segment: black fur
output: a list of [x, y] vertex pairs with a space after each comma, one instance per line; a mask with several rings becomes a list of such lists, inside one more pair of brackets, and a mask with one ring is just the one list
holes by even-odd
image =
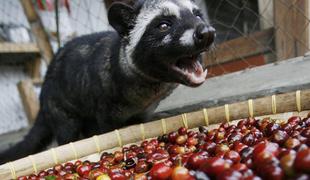
[[111, 24], [118, 32], [105, 32], [84, 36], [73, 40], [60, 49], [51, 63], [47, 72], [40, 96], [40, 111], [34, 126], [24, 140], [5, 152], [0, 153], [0, 164], [41, 151], [55, 138], [60, 145], [98, 134], [103, 133], [132, 124], [148, 120], [161, 100], [168, 96], [176, 87], [178, 83], [184, 82], [161, 63], [165, 61], [175, 61], [176, 57], [180, 57], [186, 54], [201, 51], [204, 47], [183, 48], [174, 43], [181, 35], [187, 27], [195, 27], [204, 22], [193, 19], [194, 15], [190, 15], [183, 11], [182, 16], [187, 16], [187, 22], [180, 23], [174, 27], [175, 32], [169, 32], [174, 34], [174, 41], [165, 47], [157, 45], [165, 34], [160, 34], [156, 26], [161, 21], [159, 17], [149, 24], [145, 33], [136, 47], [132, 57], [138, 71], [132, 68], [128, 61], [122, 53], [126, 52], [125, 48], [129, 41], [128, 34], [134, 26], [135, 20], [144, 1], [139, 1], [133, 7], [118, 3], [112, 6], [109, 12], [109, 20]]
[[[59, 144], [65, 144], [80, 139], [81, 132], [84, 138], [106, 132], [137, 122], [148, 119], [149, 113], [153, 112], [160, 100], [169, 94], [176, 86], [175, 84], [152, 82], [136, 74], [124, 71], [120, 66], [118, 61], [120, 45], [120, 38], [116, 32], [105, 32], [82, 37], [74, 40], [60, 50], [50, 65], [43, 84], [40, 99], [40, 113], [34, 126], [22, 142], [7, 151], [0, 154], [1, 163], [28, 155], [42, 150], [50, 141], [54, 135]], [[85, 54], [81, 54], [80, 49], [84, 47]]]

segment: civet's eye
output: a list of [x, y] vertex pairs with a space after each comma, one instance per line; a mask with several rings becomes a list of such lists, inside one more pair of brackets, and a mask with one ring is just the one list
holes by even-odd
[[170, 24], [166, 22], [164, 22], [160, 23], [160, 25], [158, 27], [161, 32], [165, 32], [169, 30], [171, 26], [170, 25]]
[[196, 17], [198, 19], [202, 20], [203, 18], [203, 14], [198, 10], [194, 10], [193, 13]]

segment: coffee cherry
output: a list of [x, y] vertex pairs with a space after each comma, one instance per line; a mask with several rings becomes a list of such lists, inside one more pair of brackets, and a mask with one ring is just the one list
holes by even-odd
[[255, 138], [252, 133], [249, 133], [242, 138], [242, 142], [246, 145], [250, 146], [254, 144], [255, 142]]
[[228, 146], [225, 144], [218, 144], [217, 146], [216, 144], [215, 153], [216, 154], [224, 154], [230, 150], [229, 146]]
[[190, 146], [195, 146], [199, 143], [197, 138], [191, 137], [190, 136], [187, 140], [187, 145]]
[[286, 175], [291, 176], [295, 175], [294, 174], [294, 171], [293, 166], [296, 155], [296, 152], [294, 151], [289, 151], [284, 155], [282, 156], [280, 160], [280, 164]]
[[294, 167], [296, 170], [297, 171], [305, 173], [310, 173], [310, 148], [309, 148], [298, 152], [295, 159], [294, 163]]
[[56, 165], [52, 168], [56, 171], [59, 172], [62, 170], [63, 170], [63, 166], [60, 164]]
[[248, 146], [238, 141], [237, 141], [233, 143], [233, 150], [234, 150], [239, 153], [245, 148], [248, 147]]
[[95, 179], [98, 180], [111, 180], [111, 179], [108, 175], [104, 174], [99, 176]]
[[124, 158], [124, 154], [122, 152], [118, 151], [114, 152], [114, 159], [115, 163], [117, 163], [121, 162]]
[[146, 174], [144, 173], [140, 174], [135, 174], [134, 176], [134, 180], [147, 180], [148, 178]]
[[236, 163], [240, 162], [241, 158], [238, 152], [232, 150], [227, 152], [226, 152], [224, 156], [224, 159], [229, 159], [230, 160], [234, 163]]
[[297, 125], [301, 120], [301, 118], [297, 116], [294, 116], [288, 119], [288, 124], [291, 124], [293, 126]]
[[48, 169], [46, 172], [49, 174], [47, 175], [54, 175], [58, 173], [56, 170], [52, 169]]
[[205, 151], [200, 151], [202, 152], [195, 153], [190, 156], [187, 163], [188, 167], [189, 167], [194, 170], [198, 169], [203, 163], [205, 163], [209, 156], [209, 154]]
[[178, 145], [182, 145], [186, 143], [187, 141], [187, 135], [181, 135], [176, 138], [176, 142]]
[[172, 132], [168, 134], [168, 138], [170, 143], [175, 143], [176, 139], [177, 139], [178, 135], [176, 132]]
[[255, 156], [259, 155], [260, 153], [265, 152], [269, 153], [275, 156], [279, 153], [278, 149], [279, 145], [275, 143], [264, 141], [260, 143], [255, 146], [254, 148], [253, 155], [255, 159]]
[[182, 127], [178, 129], [178, 133], [179, 135], [183, 135], [187, 134], [187, 129], [184, 127]]
[[226, 129], [225, 130], [229, 128], [229, 124], [226, 122], [222, 123], [219, 127], [220, 128]]
[[[308, 138], [309, 140], [310, 136], [310, 127], [309, 127], [305, 129], [301, 132], [301, 134], [302, 136]], [[310, 119], [310, 118], [309, 117], [309, 119]]]
[[135, 167], [136, 166], [137, 158], [129, 158], [131, 159], [127, 159], [125, 162], [125, 167], [123, 168], [127, 169], [130, 169]]
[[240, 128], [245, 126], [247, 122], [245, 121], [247, 120], [241, 120], [236, 124], [238, 125], [236, 126]]
[[[303, 123], [304, 122], [306, 127], [310, 127], [310, 117], [308, 115], [308, 117], [303, 119]], [[310, 113], [309, 112], [309, 114], [310, 114]]]
[[151, 169], [149, 173], [149, 174], [152, 179], [163, 180], [167, 179], [171, 176], [172, 172], [172, 168], [168, 166], [164, 163], [163, 162], [161, 163], [155, 164]]
[[48, 175], [49, 174], [45, 171], [42, 171], [38, 173], [39, 178], [40, 177], [44, 177]]
[[28, 180], [27, 176], [21, 176], [16, 179], [18, 180]]
[[[66, 180], [75, 180], [79, 179], [79, 176], [76, 174], [66, 174], [66, 176], [65, 174], [63, 178]], [[95, 179], [97, 178], [92, 176], [92, 177], [90, 178]]]
[[242, 134], [239, 132], [235, 132], [231, 133], [228, 137], [227, 140], [229, 143], [233, 143], [237, 141], [240, 141], [242, 138]]
[[201, 171], [195, 171], [194, 174], [195, 179], [198, 180], [210, 180], [210, 179], [207, 175], [207, 174]]
[[240, 179], [242, 178], [242, 174], [240, 172], [233, 170], [229, 169], [229, 170], [222, 172], [224, 173], [218, 174], [216, 179], [219, 180], [227, 180], [236, 179]]
[[285, 131], [280, 130], [276, 130], [272, 135], [271, 137], [271, 141], [272, 141], [281, 145], [287, 140], [289, 136], [288, 135]]
[[125, 175], [121, 173], [110, 173], [109, 175], [111, 179], [112, 180], [126, 180], [127, 179]]
[[38, 176], [34, 174], [32, 174], [28, 176], [28, 179], [31, 180], [37, 180], [38, 178]]
[[288, 134], [290, 134], [292, 132], [293, 128], [294, 127], [290, 124], [286, 123], [287, 124], [282, 125], [282, 130], [286, 132]]
[[82, 177], [87, 177], [89, 174], [91, 170], [91, 166], [89, 165], [81, 165], [77, 167], [76, 172]]
[[173, 169], [171, 177], [171, 180], [194, 180], [194, 177], [191, 176], [188, 169], [184, 167], [178, 166], [174, 168]]
[[276, 130], [280, 129], [280, 126], [276, 123], [271, 123], [267, 125], [265, 130], [265, 134], [268, 136], [271, 136]]
[[238, 171], [243, 173], [244, 172], [247, 170], [248, 170], [248, 168], [246, 164], [242, 163], [236, 163], [238, 164], [233, 164], [231, 168], [234, 170]]
[[200, 126], [199, 128], [199, 132], [204, 134], [208, 134], [208, 131], [207, 127], [204, 126]]
[[310, 179], [310, 175], [308, 174], [298, 174], [295, 178], [295, 180], [309, 180]]
[[149, 166], [145, 161], [141, 161], [139, 162], [138, 162], [134, 170], [136, 173], [143, 173], [148, 171], [149, 170]]
[[210, 155], [211, 154], [215, 153], [216, 145], [214, 142], [206, 142], [203, 146], [203, 150], [207, 151]]
[[229, 168], [230, 168], [230, 166], [228, 162], [221, 158], [215, 157], [210, 157], [212, 158], [208, 158], [205, 163], [201, 165], [200, 170], [208, 174], [208, 175], [215, 176], [221, 173]]
[[158, 141], [161, 142], [168, 143], [169, 141], [168, 135], [167, 134], [163, 134], [165, 135], [159, 136]]
[[295, 138], [288, 138], [285, 142], [285, 144], [284, 144], [286, 148], [291, 149], [297, 148], [300, 144], [301, 144], [299, 140]]
[[262, 169], [259, 175], [264, 179], [281, 180], [283, 179], [284, 175], [283, 171], [280, 167], [272, 165], [266, 165], [268, 166], [264, 165], [266, 166], [262, 166]]
[[214, 130], [210, 130], [207, 135], [207, 139], [210, 141], [213, 141], [218, 130], [216, 129], [212, 129]]

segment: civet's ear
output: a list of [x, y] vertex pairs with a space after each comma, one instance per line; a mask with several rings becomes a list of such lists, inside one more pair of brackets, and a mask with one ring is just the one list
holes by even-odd
[[115, 2], [117, 3], [113, 3], [109, 9], [108, 14], [108, 19], [110, 24], [121, 36], [125, 36], [128, 35], [134, 24], [135, 14], [133, 7], [127, 5], [127, 4], [119, 2]]

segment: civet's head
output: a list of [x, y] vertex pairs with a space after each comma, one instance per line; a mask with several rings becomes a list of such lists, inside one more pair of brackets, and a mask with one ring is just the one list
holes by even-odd
[[207, 50], [213, 43], [215, 36], [215, 30], [203, 16], [201, 11], [193, 0], [138, 0], [131, 6], [121, 3], [114, 3], [109, 10], [109, 20], [111, 25], [117, 30], [124, 40], [124, 49], [123, 53], [126, 57], [128, 63], [134, 70], [147, 77], [166, 82], [180, 83], [189, 86], [198, 86], [204, 82], [208, 71], [203, 69], [201, 53]]

